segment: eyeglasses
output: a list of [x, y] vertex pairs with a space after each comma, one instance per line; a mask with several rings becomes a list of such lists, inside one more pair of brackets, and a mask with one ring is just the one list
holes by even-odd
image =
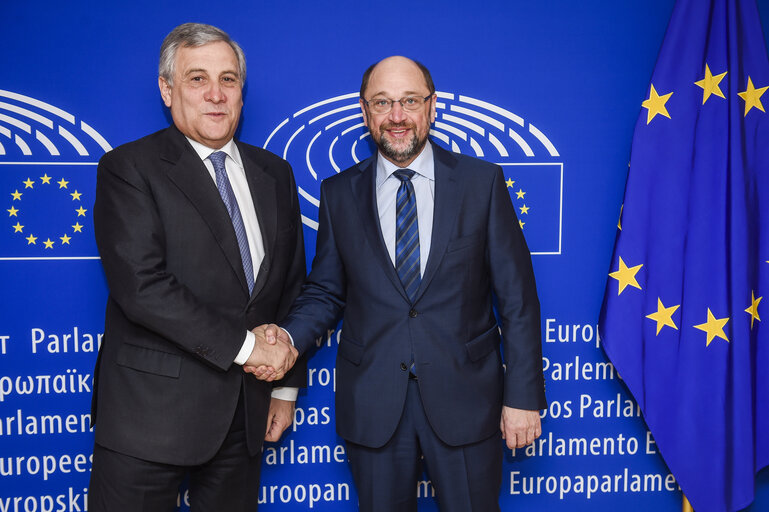
[[394, 103], [398, 102], [405, 111], [416, 111], [425, 105], [425, 104], [433, 95], [431, 94], [424, 97], [416, 96], [409, 96], [394, 100], [386, 98], [375, 98], [371, 100], [363, 100], [368, 107], [376, 114], [386, 114], [391, 111]]

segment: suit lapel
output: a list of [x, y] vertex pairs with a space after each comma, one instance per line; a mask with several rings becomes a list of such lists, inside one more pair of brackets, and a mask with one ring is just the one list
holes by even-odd
[[274, 178], [265, 172], [261, 165], [252, 158], [250, 152], [241, 143], [236, 141], [240, 153], [249, 187], [255, 208], [259, 226], [262, 237], [265, 254], [261, 265], [256, 272], [255, 282], [251, 299], [257, 296], [266, 283], [268, 278], [274, 255], [274, 248], [277, 231], [277, 220], [276, 215], [277, 209], [276, 186]]
[[359, 217], [367, 239], [377, 262], [398, 291], [408, 302], [408, 299], [388, 253], [381, 229], [376, 198], [376, 165], [377, 153], [373, 157], [360, 164], [360, 172], [351, 179], [352, 197], [356, 199]]
[[421, 297], [435, 275], [445, 253], [456, 219], [459, 210], [461, 191], [455, 174], [457, 161], [450, 153], [433, 144], [435, 183], [435, 195], [433, 221], [430, 252], [428, 258], [426, 268], [416, 295], [415, 302]]
[[240, 281], [245, 291], [248, 289], [242, 264], [237, 240], [231, 220], [214, 182], [204, 164], [184, 137], [175, 127], [170, 127], [169, 132], [169, 144], [165, 146], [160, 158], [171, 164], [167, 176], [184, 194], [195, 207], [209, 227], [230, 265]]

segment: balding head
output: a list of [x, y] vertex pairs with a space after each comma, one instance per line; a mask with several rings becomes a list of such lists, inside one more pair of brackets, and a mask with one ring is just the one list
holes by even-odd
[[372, 74], [375, 70], [379, 73], [389, 73], [411, 67], [415, 67], [423, 75], [424, 84], [432, 95], [435, 91], [435, 87], [430, 72], [424, 65], [417, 61], [401, 56], [392, 56], [381, 60], [371, 65], [363, 74], [359, 97], [363, 98], [367, 97], [367, 90]]

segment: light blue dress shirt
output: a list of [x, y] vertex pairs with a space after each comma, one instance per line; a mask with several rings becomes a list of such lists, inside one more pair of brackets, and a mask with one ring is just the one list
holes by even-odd
[[399, 167], [379, 154], [377, 159], [376, 178], [376, 191], [377, 205], [381, 231], [391, 260], [395, 266], [396, 226], [396, 203], [397, 191], [401, 183], [399, 179], [392, 175], [398, 169], [407, 168], [412, 170], [416, 173], [411, 179], [416, 197], [420, 247], [420, 274], [424, 275], [430, 248], [433, 223], [435, 179], [433, 154], [432, 145], [428, 142], [414, 161], [406, 167]]

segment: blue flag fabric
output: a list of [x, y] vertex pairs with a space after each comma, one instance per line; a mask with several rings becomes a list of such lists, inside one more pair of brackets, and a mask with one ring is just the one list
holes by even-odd
[[606, 352], [640, 406], [663, 457], [697, 512], [739, 510], [753, 501], [755, 474], [769, 463], [769, 325], [765, 325], [769, 316], [769, 116], [769, 64], [755, 0], [680, 0], [676, 3], [636, 127], [623, 207], [600, 320], [600, 330]]

